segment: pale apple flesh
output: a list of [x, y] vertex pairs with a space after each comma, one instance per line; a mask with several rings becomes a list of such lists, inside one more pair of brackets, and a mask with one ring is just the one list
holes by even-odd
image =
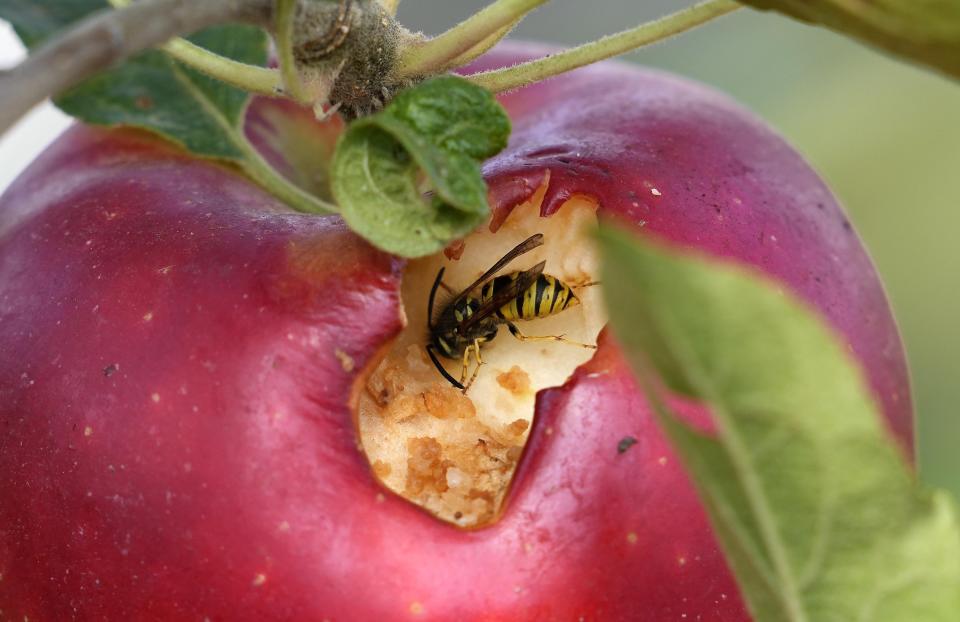
[[[423, 303], [427, 291], [407, 296], [403, 263], [364, 244], [336, 219], [293, 214], [231, 168], [194, 159], [160, 140], [136, 132], [74, 128], [52, 146], [0, 199], [0, 468], [0, 603], [3, 617], [15, 619], [446, 620], [745, 620], [749, 618], [693, 487], [655, 422], [612, 338], [603, 331], [598, 350], [561, 385], [536, 394], [528, 439], [497, 520], [479, 529], [460, 529], [389, 491], [374, 474], [357, 433], [355, 402], [403, 329], [404, 304]], [[912, 443], [910, 399], [903, 352], [880, 282], [835, 199], [802, 159], [774, 133], [720, 95], [678, 79], [613, 63], [580, 71], [503, 98], [516, 126], [509, 148], [485, 167], [495, 214], [492, 232], [509, 226], [511, 211], [545, 189], [540, 210], [545, 228], [568, 201], [580, 196], [597, 205], [597, 218], [614, 218], [673, 241], [754, 265], [802, 296], [837, 328], [861, 362], [889, 425], [907, 452]], [[545, 51], [541, 49], [505, 47], [487, 62], [502, 65]], [[708, 411], [678, 400], [673, 406], [708, 430]], [[493, 262], [514, 240], [475, 253], [479, 264]], [[503, 333], [488, 348], [492, 363], [498, 346], [525, 353]], [[469, 241], [461, 261], [475, 261]], [[485, 382], [499, 376], [480, 369]]]
[[[595, 351], [581, 346], [593, 345], [606, 320], [598, 278], [598, 258], [591, 237], [596, 228], [596, 204], [585, 198], [573, 198], [549, 218], [540, 217], [540, 204], [548, 186], [545, 182], [538, 193], [514, 209], [495, 233], [484, 228], [456, 244], [456, 251], [410, 262], [403, 275], [402, 295], [407, 325], [384, 360], [364, 382], [359, 395], [358, 419], [362, 445], [378, 477], [391, 489], [446, 520], [468, 528], [488, 523], [498, 514], [530, 429], [538, 391], [562, 385]], [[438, 307], [472, 283], [511, 248], [536, 232], [544, 235], [544, 244], [514, 261], [503, 272], [522, 270], [544, 260], [546, 273], [573, 287], [580, 303], [550, 317], [515, 323], [525, 336], [562, 336], [571, 342], [518, 340], [503, 326], [497, 337], [481, 348], [483, 364], [478, 370], [472, 356], [466, 378], [476, 375], [466, 394], [456, 389], [439, 373], [426, 354], [428, 293], [439, 269], [445, 267], [444, 281], [451, 290], [438, 297]], [[455, 379], [463, 374], [463, 361], [447, 361], [446, 368]]]

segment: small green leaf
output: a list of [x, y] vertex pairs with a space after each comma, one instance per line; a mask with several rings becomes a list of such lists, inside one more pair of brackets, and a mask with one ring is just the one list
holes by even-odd
[[[196, 154], [209, 157], [240, 160], [246, 156], [243, 138], [238, 128], [248, 97], [247, 93], [197, 73], [161, 52], [151, 51], [139, 55], [117, 67], [97, 75], [64, 94], [55, 103], [67, 113], [89, 123], [112, 126], [127, 125], [151, 130], [181, 144]], [[0, 18], [10, 21], [25, 44], [34, 47], [56, 32], [93, 12], [110, 8], [106, 2], [98, 0], [71, 0], [43, 3], [26, 0], [8, 0], [0, 5]], [[245, 63], [263, 65], [267, 57], [267, 36], [262, 30], [248, 26], [223, 26], [209, 29], [191, 38], [193, 42], [216, 53]]]
[[[444, 75], [401, 93], [380, 113], [359, 120], [350, 125], [339, 141], [332, 164], [332, 189], [344, 218], [353, 229], [379, 247], [410, 258], [439, 251], [451, 240], [467, 234], [487, 219], [489, 210], [479, 162], [506, 147], [510, 124], [505, 112], [489, 92], [458, 77]], [[424, 176], [430, 192], [423, 192]]]
[[[842, 621], [885, 622], [956, 620], [960, 607], [960, 532], [955, 505], [945, 493], [922, 491], [885, 430], [863, 376], [838, 339], [805, 305], [764, 277], [709, 259], [687, 256], [606, 228], [601, 235], [604, 264], [603, 279], [613, 327], [656, 410], [661, 424], [693, 476], [756, 622]], [[715, 434], [702, 434], [668, 409], [662, 392], [663, 383], [673, 391], [709, 404], [718, 428]]]
[[510, 132], [510, 122], [502, 108], [486, 89], [478, 88], [467, 80], [454, 76], [442, 76], [425, 82], [414, 89], [409, 89], [397, 95], [385, 112], [445, 151], [461, 154], [477, 160], [483, 160], [493, 156], [506, 147]]
[[868, 1], [834, 0], [741, 0], [757, 9], [779, 11], [799, 20], [823, 26], [849, 36], [872, 44], [901, 57], [936, 68], [956, 78], [960, 78], [960, 3], [956, 0], [878, 0]]

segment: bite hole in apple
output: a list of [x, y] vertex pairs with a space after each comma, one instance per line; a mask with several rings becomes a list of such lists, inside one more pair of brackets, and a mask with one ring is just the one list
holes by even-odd
[[[428, 294], [440, 267], [445, 267], [444, 282], [451, 291], [438, 290], [435, 312], [515, 246], [535, 233], [543, 233], [543, 244], [512, 261], [500, 274], [524, 270], [546, 260], [544, 272], [570, 285], [580, 302], [552, 316], [515, 323], [526, 336], [562, 335], [575, 342], [593, 345], [606, 320], [599, 284], [587, 285], [598, 280], [598, 257], [590, 235], [597, 225], [596, 202], [586, 197], [573, 197], [551, 216], [540, 217], [540, 206], [547, 183], [529, 200], [515, 207], [495, 233], [485, 227], [443, 253], [410, 262], [405, 270], [401, 292], [407, 324], [374, 370], [361, 380], [356, 412], [361, 444], [376, 477], [384, 486], [443, 520], [468, 529], [488, 525], [498, 517], [532, 425], [537, 391], [564, 384], [576, 368], [592, 358], [595, 350], [555, 341], [520, 341], [502, 324], [496, 338], [482, 345], [483, 366], [465, 394], [445, 380], [426, 355]], [[440, 358], [451, 377], [460, 378], [462, 361]], [[476, 363], [471, 357], [470, 374]]]

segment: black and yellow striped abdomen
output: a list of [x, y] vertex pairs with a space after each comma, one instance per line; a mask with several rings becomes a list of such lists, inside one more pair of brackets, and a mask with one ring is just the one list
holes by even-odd
[[[579, 304], [579, 300], [568, 285], [556, 278], [546, 274], [540, 274], [536, 281], [524, 291], [518, 293], [515, 298], [501, 307], [497, 312], [498, 317], [508, 321], [529, 320], [550, 316], [572, 306]], [[481, 291], [481, 302], [489, 300], [498, 290], [509, 286], [511, 282], [516, 280], [521, 273], [516, 272], [497, 277], [484, 285]]]

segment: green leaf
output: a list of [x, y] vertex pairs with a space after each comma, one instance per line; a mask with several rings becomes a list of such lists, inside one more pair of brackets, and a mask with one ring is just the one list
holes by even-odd
[[[469, 233], [488, 218], [489, 210], [479, 163], [505, 148], [510, 129], [508, 116], [489, 92], [458, 77], [444, 75], [401, 93], [380, 113], [353, 122], [341, 137], [333, 159], [332, 190], [344, 218], [353, 229], [379, 247], [399, 255], [414, 257], [437, 252], [451, 240]], [[429, 185], [429, 194], [423, 191], [424, 176]]]
[[[605, 228], [601, 235], [605, 290], [613, 328], [658, 414], [662, 426], [693, 477], [756, 622], [842, 621], [885, 622], [956, 620], [960, 607], [960, 533], [955, 505], [945, 493], [922, 491], [885, 429], [862, 374], [839, 340], [809, 308], [767, 278], [712, 259], [690, 256]], [[708, 435], [690, 426], [665, 405], [662, 387], [709, 404], [718, 429]]]
[[[246, 92], [197, 72], [160, 51], [147, 51], [87, 80], [58, 98], [55, 103], [69, 114], [89, 123], [110, 126], [133, 126], [153, 132], [181, 145], [196, 155], [233, 161], [254, 181], [295, 210], [308, 213], [326, 213], [335, 211], [331, 205], [296, 186], [271, 167], [246, 139], [242, 125], [249, 96]], [[104, 0], [59, 0], [55, 2], [38, 2], [34, 0], [1, 0], [0, 18], [9, 21], [27, 46], [33, 48], [67, 27], [97, 11], [112, 10]], [[207, 29], [189, 38], [196, 44], [216, 54], [250, 65], [265, 65], [267, 58], [267, 35], [260, 29], [248, 26], [232, 25]]]
[[876, 0], [868, 1], [834, 0], [742, 0], [743, 3], [764, 10], [779, 11], [799, 20], [826, 27], [846, 35], [872, 44], [896, 55], [940, 70], [956, 78], [960, 78], [960, 3], [956, 0]]
[[10, 22], [18, 36], [27, 47], [31, 49], [37, 46], [54, 33], [94, 12], [109, 7], [105, 1], [97, 0], [59, 0], [55, 2], [39, 2], [35, 0], [4, 0], [0, 5], [0, 18]]
[[[163, 135], [199, 155], [217, 158], [240, 160], [246, 158], [245, 143], [238, 128], [248, 96], [245, 92], [202, 75], [158, 51], [151, 51], [139, 55], [117, 67], [99, 74], [64, 94], [55, 103], [67, 113], [89, 123], [112, 126], [135, 126]], [[0, 7], [0, 18], [10, 21], [25, 44], [34, 47], [56, 32], [91, 13], [108, 8], [107, 3], [99, 0], [67, 0], [41, 3], [27, 0], [6, 0]], [[191, 38], [193, 42], [216, 53], [245, 63], [263, 65], [267, 58], [267, 35], [259, 29], [247, 26], [223, 26], [209, 29]]]

